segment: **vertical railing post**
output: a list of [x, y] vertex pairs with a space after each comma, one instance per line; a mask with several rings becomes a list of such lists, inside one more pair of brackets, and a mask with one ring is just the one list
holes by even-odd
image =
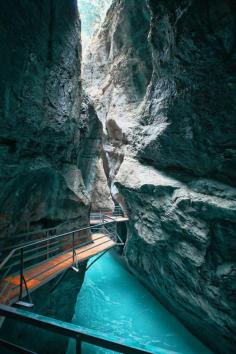
[[23, 290], [24, 274], [24, 251], [22, 247], [20, 250], [20, 289], [19, 300], [22, 300], [23, 294]]
[[[49, 257], [49, 241], [47, 240], [46, 243], [46, 259], [50, 258]], [[46, 235], [45, 233], [46, 238], [46, 240], [48, 236], [48, 232], [46, 230]]]
[[79, 334], [76, 338], [76, 354], [82, 354], [82, 342], [80, 337]]
[[79, 272], [78, 264], [77, 263], [76, 258], [75, 243], [75, 234], [76, 233], [72, 232], [72, 262], [73, 262], [71, 267], [74, 271]]
[[75, 236], [73, 231], [72, 236], [72, 243], [73, 253], [72, 257], [73, 261], [73, 266], [75, 263]]
[[104, 226], [104, 214], [102, 214], [102, 220], [101, 218], [102, 227], [103, 233], [105, 229]]
[[[19, 300], [17, 303], [17, 304], [28, 307], [32, 307], [33, 305], [31, 297], [28, 289], [26, 280], [24, 276], [24, 250], [23, 246], [20, 250], [20, 289]], [[23, 285], [25, 288], [26, 292], [29, 299], [29, 303], [22, 301], [23, 297]]]

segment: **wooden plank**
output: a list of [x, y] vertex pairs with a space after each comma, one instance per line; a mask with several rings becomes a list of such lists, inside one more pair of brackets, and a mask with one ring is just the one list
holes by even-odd
[[77, 258], [80, 261], [82, 261], [92, 257], [101, 252], [114, 246], [115, 245], [114, 241], [113, 241], [108, 238], [108, 241], [107, 239], [106, 243], [98, 245], [96, 248], [92, 249], [87, 251], [82, 254], [79, 254]]
[[[62, 262], [70, 256], [72, 260], [72, 252], [70, 251], [63, 254], [56, 256], [52, 259], [47, 260], [42, 263], [38, 264], [38, 265], [33, 267], [29, 270], [28, 271], [26, 270], [24, 274], [26, 281], [36, 276], [41, 272], [42, 272]], [[80, 247], [79, 250], [82, 251], [86, 250], [92, 247], [90, 246], [95, 244], [94, 243], [95, 242], [102, 237], [107, 237], [103, 234], [99, 233], [92, 235], [92, 239], [93, 243], [88, 244], [88, 245]], [[8, 276], [5, 280], [9, 282], [17, 284], [19, 280], [19, 276], [18, 274], [13, 276]]]
[[[41, 286], [52, 279], [63, 271], [67, 269], [72, 265], [73, 257], [72, 250], [34, 266], [24, 272], [24, 276], [27, 283], [27, 287], [30, 292]], [[113, 247], [116, 243], [110, 239], [107, 235], [101, 233], [97, 233], [92, 235], [92, 241], [91, 243], [76, 249], [76, 257], [75, 259], [78, 263], [86, 260], [100, 253]], [[17, 275], [9, 276], [0, 282], [0, 289], [3, 289], [3, 292], [0, 298], [0, 302], [5, 303], [9, 303], [18, 298], [20, 285], [20, 279], [19, 274], [15, 274]], [[25, 296], [25, 287], [23, 290]]]

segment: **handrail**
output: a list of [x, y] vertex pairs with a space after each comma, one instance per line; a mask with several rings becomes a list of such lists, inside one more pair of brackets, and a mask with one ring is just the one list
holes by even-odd
[[[100, 222], [92, 226], [87, 226], [79, 229], [75, 229], [56, 235], [46, 237], [20, 245], [12, 250], [0, 264], [0, 270], [1, 274], [0, 281], [6, 279], [10, 276], [19, 274], [20, 280], [20, 284], [19, 301], [21, 301], [23, 297], [25, 288], [26, 293], [29, 298], [31, 304], [30, 292], [26, 283], [34, 278], [25, 278], [25, 269], [29, 270], [37, 265], [42, 264], [59, 256], [72, 251], [72, 257], [71, 255], [67, 258], [70, 259], [71, 257], [72, 267], [77, 268], [76, 258], [77, 256], [76, 248], [77, 249], [85, 244], [80, 242], [83, 240], [88, 241], [86, 238], [91, 236], [91, 231], [99, 229], [104, 230], [105, 235], [107, 234], [109, 238], [113, 240], [116, 245], [123, 245], [123, 242], [115, 231], [109, 230], [110, 229], [105, 227], [110, 225], [112, 221], [106, 221], [106, 217], [116, 223], [116, 219], [101, 213], [100, 216]], [[4, 293], [7, 282], [0, 291], [0, 296]], [[89, 237], [89, 242], [93, 242]], [[58, 242], [58, 247], [54, 245]], [[80, 232], [84, 232], [84, 234], [79, 234]], [[41, 250], [39, 254], [38, 250]]]
[[[20, 234], [15, 235], [14, 238], [19, 237], [34, 235], [40, 234], [46, 232], [56, 230], [59, 226], [61, 227], [66, 224], [64, 223], [50, 228], [31, 231]], [[84, 228], [72, 230], [66, 233], [58, 235], [54, 235], [56, 236], [60, 236], [62, 235], [66, 236], [66, 235], [71, 233], [72, 232], [77, 232], [85, 230], [90, 228], [90, 226]], [[13, 249], [19, 249], [25, 246], [29, 243], [30, 247], [33, 243], [38, 241], [31, 241], [20, 245]], [[10, 248], [11, 247], [6, 247], [8, 248], [5, 248], [1, 251], [4, 251]], [[47, 238], [43, 238], [42, 241], [45, 240], [49, 239]], [[105, 209], [103, 210], [108, 210], [106, 209]], [[51, 236], [50, 236], [48, 237], [53, 237]], [[1, 269], [1, 265], [0, 267]], [[41, 242], [41, 239], [40, 240]]]
[[93, 209], [92, 208], [91, 213], [103, 211], [101, 212], [113, 212], [117, 210], [122, 211], [122, 209], [119, 205], [115, 205], [111, 210], [111, 208], [107, 208]]
[[3, 261], [0, 265], [0, 271], [2, 268], [13, 255], [15, 252], [21, 250], [22, 248], [24, 249], [33, 246], [38, 245], [38, 244], [53, 240], [54, 239], [60, 238], [71, 234], [74, 233], [91, 229], [95, 228], [103, 224], [101, 223], [95, 225], [86, 227], [79, 229], [72, 230], [68, 232], [62, 234], [51, 236], [38, 240], [27, 243], [24, 244], [13, 249]]
[[[106, 225], [103, 225], [103, 228], [108, 234], [112, 234], [115, 238], [119, 240], [120, 243], [116, 243], [117, 247], [119, 244], [119, 246], [123, 246], [124, 244], [123, 240], [121, 238], [117, 232], [118, 231], [109, 229], [111, 224], [112, 223], [106, 223]], [[114, 225], [113, 222], [112, 224]]]
[[66, 224], [67, 223], [63, 223], [53, 227], [42, 229], [37, 230], [33, 231], [26, 232], [17, 234], [17, 235], [14, 236], [16, 237], [20, 237], [32, 235], [40, 233], [45, 232], [51, 231], [57, 229], [60, 225], [60, 227]]
[[[46, 233], [50, 231], [56, 231], [59, 226], [62, 227], [64, 225], [66, 225], [66, 223], [65, 223], [49, 228], [40, 229], [33, 231], [32, 231], [21, 233], [14, 235], [14, 240], [20, 238], [21, 238], [25, 236], [30, 236], [39, 234]], [[5, 252], [19, 246], [8, 246], [0, 250], [3, 252]], [[21, 246], [22, 244], [18, 245]], [[31, 242], [30, 240], [29, 242]]]
[[[38, 275], [42, 275], [43, 274], [47, 271], [54, 268], [55, 267], [54, 265], [50, 267], [45, 270], [44, 270], [39, 273], [38, 274]], [[65, 259], [63, 259], [63, 261], [58, 262], [57, 265], [61, 264], [62, 263], [66, 260], [68, 260], [72, 257], [70, 256], [69, 256]], [[27, 281], [29, 281], [33, 279], [35, 277], [30, 277], [32, 278], [28, 278]], [[82, 252], [78, 252], [77, 255], [81, 254], [82, 253], [86, 251], [80, 251]], [[97, 246], [93, 246], [93, 247], [90, 248], [92, 249], [96, 247]], [[71, 251], [74, 249], [72, 248], [70, 249], [68, 250]], [[102, 238], [105, 236], [98, 238], [97, 240]], [[102, 244], [101, 242], [99, 245]], [[108, 242], [107, 240], [106, 242]], [[103, 243], [105, 243], [104, 241]], [[64, 253], [66, 253], [65, 251]], [[54, 258], [53, 256], [52, 258]]]
[[[102, 226], [107, 223], [109, 223], [104, 221], [105, 222], [102, 222], [92, 226], [88, 226], [83, 228], [78, 229], [74, 229], [68, 232], [57, 235], [49, 236], [49, 237], [34, 241], [28, 242], [13, 249], [8, 255], [2, 262], [0, 265], [0, 271], [3, 267], [14, 254], [17, 251], [21, 251], [19, 250], [23, 249], [43, 243], [66, 236], [70, 235], [73, 233], [75, 233], [83, 231], [92, 229], [96, 229], [97, 227]], [[112, 217], [105, 215], [103, 215], [103, 217], [116, 221], [116, 219]]]
[[152, 354], [157, 353], [157, 348], [149, 346], [145, 346], [136, 342], [129, 340], [120, 338], [94, 330], [90, 329], [80, 326], [44, 316], [8, 306], [0, 304], [0, 315], [11, 318], [12, 319], [21, 321], [25, 323], [30, 324], [39, 328], [63, 335], [71, 338], [75, 338], [77, 342], [77, 354], [82, 353], [81, 342], [85, 342], [94, 345], [104, 348], [116, 351], [121, 353], [134, 354]]
[[0, 271], [3, 267], [13, 255], [15, 253], [16, 249], [13, 249], [9, 254], [2, 262], [0, 265]]
[[105, 218], [112, 219], [113, 221], [117, 221], [116, 220], [114, 217], [112, 217], [105, 215]]

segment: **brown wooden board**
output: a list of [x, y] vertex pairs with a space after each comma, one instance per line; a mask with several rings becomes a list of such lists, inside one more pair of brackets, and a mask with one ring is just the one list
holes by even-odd
[[[44, 284], [52, 279], [66, 269], [67, 269], [73, 265], [73, 255], [72, 251], [69, 251], [54, 257], [29, 268], [24, 270], [24, 275], [27, 285], [29, 292], [33, 291]], [[106, 235], [101, 233], [97, 233], [92, 235], [92, 242], [84, 246], [77, 248], [76, 251], [75, 261], [79, 263], [88, 259], [102, 252], [111, 248], [117, 244]], [[4, 289], [0, 297], [0, 303], [11, 304], [18, 300], [19, 295], [20, 291], [20, 277], [19, 273], [7, 277], [0, 282], [0, 289]], [[23, 291], [23, 295], [26, 295], [26, 290], [24, 287]]]

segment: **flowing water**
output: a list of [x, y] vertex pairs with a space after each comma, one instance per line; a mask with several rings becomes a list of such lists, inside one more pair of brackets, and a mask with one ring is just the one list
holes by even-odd
[[[133, 340], [139, 343], [158, 346], [156, 353], [210, 354], [210, 351], [204, 346], [182, 326], [180, 322], [167, 311], [144, 287], [109, 254], [106, 254], [99, 260], [87, 271], [83, 286], [78, 296], [73, 321], [73, 323], [114, 335]], [[83, 352], [87, 354], [115, 353], [112, 351], [100, 348], [87, 344], [83, 344]], [[67, 354], [75, 354], [75, 343], [71, 339], [68, 349]]]

